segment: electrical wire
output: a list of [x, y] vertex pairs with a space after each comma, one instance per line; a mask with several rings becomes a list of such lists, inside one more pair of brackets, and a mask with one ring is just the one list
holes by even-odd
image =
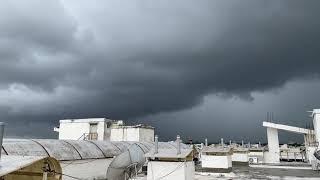
[[[170, 172], [156, 179], [156, 180], [160, 180], [168, 176], [178, 170], [185, 162], [181, 162], [179, 165], [178, 164], [176, 168], [175, 168]], [[153, 170], [152, 163], [150, 163], [151, 167], [152, 175], [152, 179], [154, 180], [155, 179], [154, 176]]]
[[61, 175], [74, 179], [79, 180], [85, 180], [83, 179], [69, 175], [61, 173], [55, 172], [53, 173]]
[[185, 162], [181, 162], [174, 170], [165, 175], [161, 177], [157, 178], [157, 180], [160, 180], [168, 176], [178, 170], [184, 163]]
[[86, 164], [97, 160], [99, 159], [93, 159], [88, 161], [75, 163], [77, 161], [72, 161], [69, 163], [65, 163], [65, 165], [61, 167], [64, 168], [70, 165]]

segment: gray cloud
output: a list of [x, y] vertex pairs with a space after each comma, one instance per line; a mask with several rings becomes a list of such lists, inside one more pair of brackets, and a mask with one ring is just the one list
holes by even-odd
[[203, 98], [211, 94], [227, 97], [240, 97], [241, 101], [254, 101], [252, 93], [265, 92], [282, 87], [289, 82], [307, 79], [318, 79], [320, 63], [318, 54], [320, 26], [319, 22], [318, 1], [305, 2], [288, 0], [276, 1], [203, 1], [199, 2], [189, 1], [164, 1], [158, 2], [140, 1], [120, 3], [116, 1], [101, 2], [97, 1], [45, 1], [34, 0], [27, 3], [16, 1], [5, 1], [0, 9], [0, 107], [7, 122], [14, 124], [22, 123], [21, 117], [28, 117], [25, 122], [31, 121], [51, 124], [59, 118], [105, 116], [118, 119], [132, 119], [161, 113], [174, 112], [192, 108], [203, 103]]

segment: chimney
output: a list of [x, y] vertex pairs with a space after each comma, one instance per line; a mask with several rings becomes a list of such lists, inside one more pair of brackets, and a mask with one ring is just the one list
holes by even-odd
[[154, 153], [157, 154], [158, 152], [158, 135], [156, 135], [155, 138], [155, 149]]
[[207, 148], [208, 144], [208, 140], [209, 139], [205, 138], [205, 145]]
[[224, 146], [224, 140], [225, 139], [221, 138], [221, 146]]
[[177, 143], [177, 153], [178, 155], [181, 154], [181, 144], [180, 140], [181, 142], [180, 137], [181, 136], [177, 135], [177, 141], [176, 139]]
[[[1, 147], [2, 148], [3, 140], [4, 133], [4, 129], [5, 123], [1, 122], [0, 123], [0, 143]], [[1, 158], [1, 150], [3, 149], [1, 149], [0, 150], [0, 160]]]
[[244, 147], [244, 141], [242, 139], [242, 147]]

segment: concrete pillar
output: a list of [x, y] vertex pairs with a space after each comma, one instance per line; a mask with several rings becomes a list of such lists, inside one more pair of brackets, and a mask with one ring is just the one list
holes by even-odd
[[313, 119], [314, 132], [315, 134], [316, 141], [319, 145], [320, 139], [320, 109], [314, 109], [312, 113]]
[[269, 150], [267, 154], [266, 152], [266, 156], [265, 159], [266, 163], [279, 163], [280, 161], [280, 152], [279, 143], [278, 134], [278, 130], [274, 128], [269, 128], [268, 126], [267, 130], [268, 148]]

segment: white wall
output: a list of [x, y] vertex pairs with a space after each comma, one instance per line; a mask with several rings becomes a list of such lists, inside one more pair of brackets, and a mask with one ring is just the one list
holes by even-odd
[[118, 128], [113, 128], [111, 129], [111, 133], [110, 140], [113, 141], [129, 141], [148, 142], [153, 142], [154, 140], [154, 131], [153, 129], [145, 128], [127, 127], [116, 127]]
[[248, 153], [244, 152], [234, 152], [232, 156], [232, 161], [235, 162], [248, 162]]
[[139, 137], [139, 141], [142, 142], [154, 142], [154, 129], [146, 128], [139, 128], [140, 133]]
[[250, 151], [248, 156], [251, 157], [257, 157], [258, 159], [258, 163], [264, 163], [264, 152], [262, 151]]
[[[81, 136], [83, 139], [83, 134], [85, 133], [89, 133], [90, 125], [90, 123], [86, 122], [62, 122], [61, 124], [60, 122], [59, 135], [59, 139], [70, 140], [78, 140]], [[104, 140], [104, 135], [105, 123], [103, 122], [98, 122], [97, 132], [98, 134], [98, 140]]]
[[[109, 158], [105, 159], [90, 159], [86, 160], [66, 161], [60, 161], [61, 167], [62, 167], [62, 171], [64, 174], [73, 176], [83, 180], [102, 179], [106, 179], [106, 175], [107, 169], [113, 158]], [[64, 177], [63, 175], [62, 180], [74, 180], [73, 178], [65, 176]]]
[[157, 179], [166, 180], [194, 180], [194, 176], [195, 170], [194, 163], [193, 161], [183, 162], [167, 162], [153, 161], [149, 161], [148, 164], [147, 180], [153, 180]]
[[223, 169], [227, 169], [232, 167], [232, 160], [231, 155], [220, 156], [206, 155], [202, 154], [201, 159], [202, 163], [202, 167], [205, 168], [212, 168]]

